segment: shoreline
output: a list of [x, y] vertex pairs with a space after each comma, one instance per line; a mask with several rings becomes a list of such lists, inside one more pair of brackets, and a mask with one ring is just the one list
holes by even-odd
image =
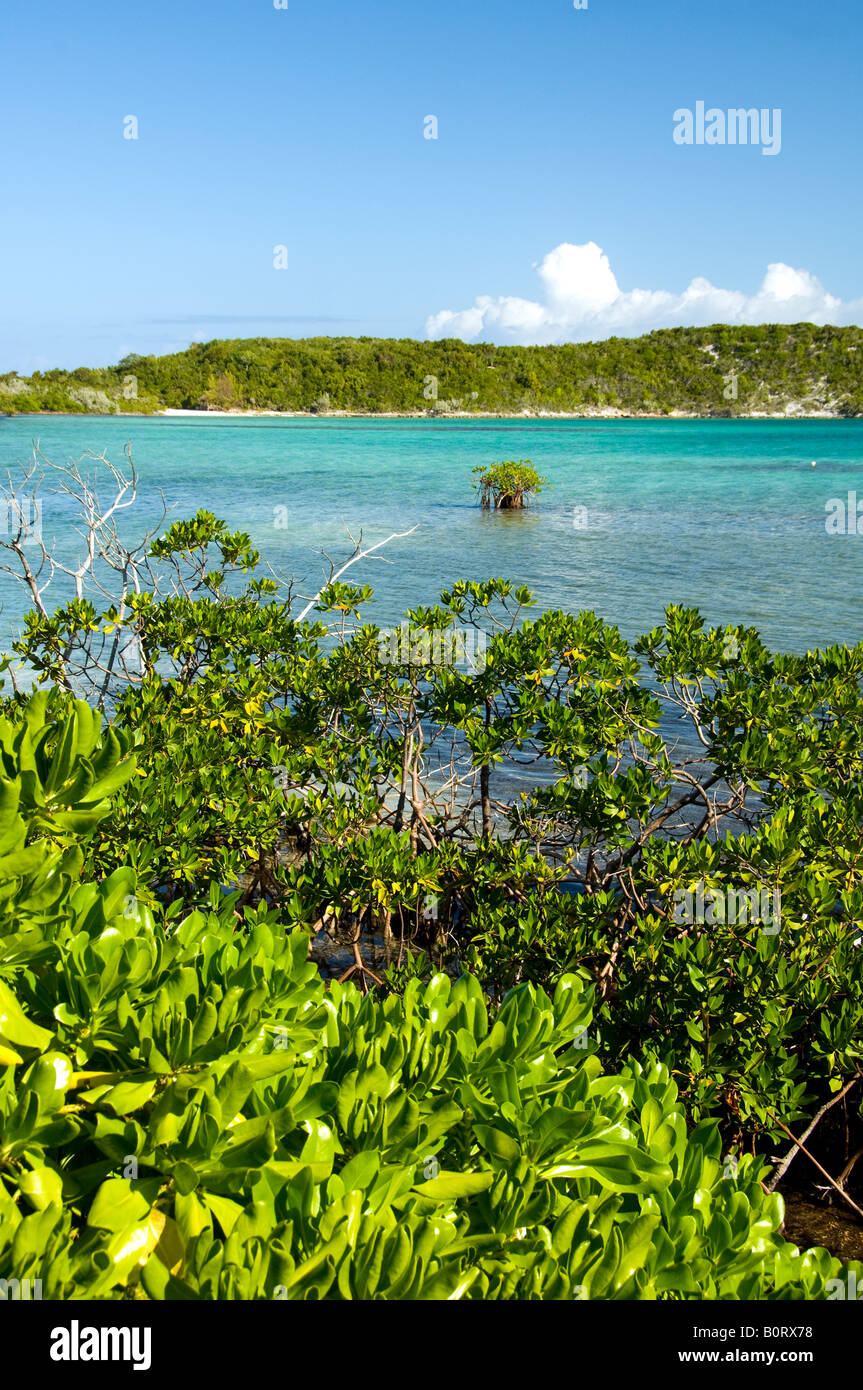
[[632, 420], [655, 419], [659, 420], [680, 419], [701, 420], [724, 419], [847, 419], [860, 418], [826, 411], [808, 413], [801, 411], [761, 412], [733, 415], [708, 415], [677, 410], [665, 412], [628, 412], [615, 407], [600, 407], [578, 412], [554, 411], [540, 409], [505, 412], [464, 411], [366, 412], [331, 410], [322, 412], [243, 409], [220, 411], [204, 411], [195, 409], [169, 408], [150, 414], [147, 418], [170, 417], [264, 418], [321, 419], [331, 418], [366, 419], [417, 419], [437, 421], [475, 419], [551, 419], [576, 420], [611, 419]]
[[435, 412], [423, 410], [410, 412], [386, 411], [375, 412], [335, 410], [312, 412], [306, 410], [286, 411], [247, 408], [222, 411], [167, 407], [157, 411], [72, 412], [68, 411], [49, 411], [0, 413], [0, 419], [31, 418], [116, 418], [139, 419], [182, 418], [192, 419], [265, 418], [315, 420], [336, 419], [454, 421], [473, 420], [651, 420], [689, 420], [700, 421], [723, 420], [855, 420], [863, 417], [834, 411], [810, 411], [800, 410], [739, 412], [734, 414], [707, 414], [677, 410], [665, 412], [630, 412], [614, 407], [605, 407], [576, 412], [525, 409], [511, 412], [457, 411]]

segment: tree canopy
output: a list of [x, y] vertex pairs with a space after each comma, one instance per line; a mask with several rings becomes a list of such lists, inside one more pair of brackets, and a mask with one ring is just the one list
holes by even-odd
[[163, 408], [212, 409], [249, 408], [324, 413], [329, 410], [431, 414], [537, 411], [586, 412], [613, 409], [631, 413], [667, 414], [675, 410], [719, 417], [761, 412], [827, 412], [855, 416], [863, 413], [863, 331], [856, 327], [802, 324], [662, 329], [639, 338], [535, 347], [500, 346], [449, 339], [434, 341], [343, 338], [216, 340], [160, 357], [130, 355], [113, 367], [38, 372], [23, 378], [13, 372], [0, 376], [0, 411], [63, 411], [79, 413], [150, 412]]

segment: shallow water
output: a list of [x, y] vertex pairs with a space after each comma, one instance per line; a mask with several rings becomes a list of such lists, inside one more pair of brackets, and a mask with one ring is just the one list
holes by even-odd
[[[160, 488], [180, 519], [203, 506], [249, 534], [271, 564], [300, 578], [302, 591], [313, 594], [323, 575], [320, 549], [335, 557], [350, 553], [346, 527], [373, 544], [392, 532], [418, 529], [349, 573], [377, 590], [368, 620], [391, 625], [415, 604], [432, 603], [455, 579], [502, 575], [533, 587], [541, 608], [592, 609], [633, 637], [657, 624], [670, 601], [700, 607], [709, 621], [754, 624], [769, 645], [790, 651], [862, 639], [859, 598], [863, 577], [863, 535], [829, 536], [825, 529], [826, 502], [863, 488], [863, 421], [622, 421], [101, 418], [56, 416], [0, 419], [0, 465], [3, 471], [28, 458], [35, 438], [54, 464], [102, 449], [118, 464], [128, 440], [141, 476], [140, 499], [127, 524], [132, 531], [156, 516]], [[483, 515], [474, 503], [471, 468], [503, 459], [528, 459], [554, 483], [532, 511]], [[63, 555], [71, 553], [73, 516], [69, 505], [46, 496], [41, 524]], [[20, 590], [0, 575], [4, 648], [26, 609]], [[586, 508], [586, 526], [576, 526], [576, 508]]]

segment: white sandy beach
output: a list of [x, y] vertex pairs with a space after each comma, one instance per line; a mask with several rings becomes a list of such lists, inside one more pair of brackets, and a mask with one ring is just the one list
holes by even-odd
[[[153, 412], [153, 416], [203, 418], [258, 418], [262, 417], [314, 419], [419, 419], [440, 421], [474, 419], [639, 419], [723, 419], [729, 417], [711, 416], [677, 410], [666, 412], [629, 412], [613, 407], [601, 407], [578, 412], [560, 412], [527, 409], [517, 412], [451, 411], [436, 413], [427, 411], [403, 412], [357, 412], [338, 410], [316, 412], [255, 409], [211, 410], [179, 408], [167, 408]], [[786, 411], [756, 411], [734, 415], [735, 419], [834, 419], [847, 418], [834, 411], [808, 411], [792, 402]]]

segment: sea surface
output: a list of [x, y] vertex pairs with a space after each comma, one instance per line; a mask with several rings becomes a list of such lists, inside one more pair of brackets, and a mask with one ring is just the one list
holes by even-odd
[[[863, 421], [382, 420], [237, 418], [114, 418], [53, 416], [0, 419], [0, 471], [4, 474], [30, 459], [35, 443], [54, 465], [102, 452], [120, 466], [128, 442], [140, 476], [138, 502], [123, 515], [122, 530], [130, 536], [158, 517], [161, 491], [178, 520], [203, 507], [249, 535], [266, 560], [285, 575], [295, 574], [300, 592], [312, 595], [327, 572], [322, 549], [337, 561], [351, 553], [350, 533], [372, 545], [393, 533], [413, 530], [348, 575], [375, 588], [367, 620], [394, 625], [408, 606], [433, 603], [454, 580], [504, 576], [533, 588], [540, 608], [591, 609], [632, 638], [660, 623], [666, 603], [699, 606], [708, 622], [752, 624], [775, 649], [799, 651], [863, 639], [863, 535], [828, 535], [825, 524], [827, 503], [863, 490]], [[554, 485], [525, 513], [482, 514], [476, 503], [471, 469], [500, 460], [530, 460]], [[65, 558], [75, 552], [74, 511], [68, 499], [52, 495], [45, 481], [42, 532]], [[0, 574], [2, 651], [19, 628], [28, 603], [14, 581]]]

